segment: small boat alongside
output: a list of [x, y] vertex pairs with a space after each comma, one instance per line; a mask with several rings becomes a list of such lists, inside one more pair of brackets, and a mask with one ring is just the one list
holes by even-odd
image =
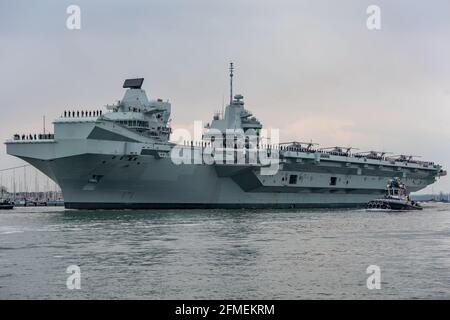
[[367, 210], [374, 211], [380, 210], [399, 211], [418, 210], [422, 210], [423, 208], [418, 202], [411, 200], [411, 199], [404, 184], [400, 180], [399, 178], [395, 178], [390, 180], [387, 186], [387, 193], [385, 197], [376, 199], [371, 201], [367, 204]]
[[0, 199], [0, 210], [9, 210], [14, 208], [14, 202], [13, 202], [8, 199]]

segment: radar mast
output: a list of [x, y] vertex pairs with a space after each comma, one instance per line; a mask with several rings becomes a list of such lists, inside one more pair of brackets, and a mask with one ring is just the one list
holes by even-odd
[[233, 100], [233, 76], [234, 66], [232, 61], [230, 64], [229, 71], [230, 69], [230, 105], [232, 104]]

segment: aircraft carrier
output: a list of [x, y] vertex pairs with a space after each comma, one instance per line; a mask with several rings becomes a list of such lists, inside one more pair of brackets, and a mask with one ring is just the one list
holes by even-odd
[[63, 192], [66, 208], [83, 209], [203, 208], [255, 208], [344, 207], [361, 206], [385, 193], [385, 188], [389, 179], [400, 178], [410, 192], [414, 192], [424, 188], [446, 174], [440, 165], [425, 161], [417, 161], [412, 156], [400, 155], [396, 156], [374, 151], [355, 153], [352, 148], [321, 148], [313, 143], [294, 142], [282, 143], [264, 138], [262, 125], [245, 106], [243, 95], [232, 95], [233, 65], [230, 69], [230, 101], [223, 112], [216, 113], [211, 122], [206, 125], [199, 139], [183, 139], [179, 137], [174, 143], [170, 124], [171, 104], [160, 99], [149, 100], [142, 86], [144, 79], [127, 79], [122, 87], [126, 90], [123, 99], [111, 105], [107, 105], [105, 110], [66, 110], [54, 122], [54, 133], [28, 134], [18, 134], [6, 141], [7, 153], [20, 158], [37, 168], [57, 183]]

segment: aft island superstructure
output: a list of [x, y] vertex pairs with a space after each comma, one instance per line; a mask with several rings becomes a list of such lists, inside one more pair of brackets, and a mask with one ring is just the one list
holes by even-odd
[[106, 107], [106, 112], [96, 111], [64, 111], [61, 117], [54, 120], [54, 134], [16, 135], [6, 142], [7, 153], [21, 158], [41, 171], [57, 183], [63, 192], [66, 208], [87, 209], [189, 208], [251, 208], [342, 207], [361, 206], [383, 194], [388, 180], [399, 177], [410, 191], [416, 191], [424, 188], [446, 173], [440, 166], [431, 162], [417, 161], [407, 156], [390, 157], [380, 152], [353, 153], [350, 148], [321, 149], [312, 143], [293, 142], [285, 144], [264, 142], [261, 135], [262, 125], [245, 106], [243, 96], [230, 94], [230, 102], [222, 114], [216, 114], [199, 141], [180, 140], [176, 143], [170, 141], [172, 131], [170, 127], [171, 103], [160, 99], [149, 100], [142, 87], [143, 79], [127, 79], [123, 86], [126, 91], [122, 100]]

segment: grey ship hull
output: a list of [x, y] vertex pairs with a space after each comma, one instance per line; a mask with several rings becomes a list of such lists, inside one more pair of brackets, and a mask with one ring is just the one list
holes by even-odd
[[[340, 174], [308, 171], [300, 172], [304, 182], [293, 186], [282, 183], [280, 177], [286, 174], [286, 169], [282, 168], [276, 176], [258, 176], [258, 168], [244, 167], [235, 174], [224, 166], [206, 165], [176, 165], [168, 158], [159, 159], [152, 156], [118, 156], [99, 154], [84, 154], [48, 160], [42, 160], [22, 157], [57, 182], [63, 191], [66, 208], [77, 209], [140, 209], [155, 208], [160, 209], [185, 208], [278, 208], [347, 207], [364, 206], [367, 202], [384, 194], [387, 181], [394, 173], [385, 174], [385, 176], [350, 176], [344, 172]], [[419, 184], [409, 185], [410, 190], [415, 191], [434, 181], [434, 177], [430, 176]], [[330, 176], [337, 176], [337, 186], [329, 187]]]

